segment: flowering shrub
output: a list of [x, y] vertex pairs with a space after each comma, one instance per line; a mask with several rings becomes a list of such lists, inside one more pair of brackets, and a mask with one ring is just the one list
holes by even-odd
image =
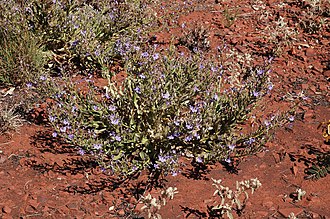
[[[230, 163], [233, 156], [240, 156], [257, 152], [268, 139], [269, 131], [282, 119], [275, 116], [269, 119], [247, 134], [240, 133], [240, 125], [249, 119], [251, 111], [262, 97], [271, 91], [273, 86], [269, 80], [269, 61], [262, 66], [252, 66], [251, 57], [247, 53], [243, 56], [232, 50], [225, 52], [226, 48], [220, 49], [220, 58], [206, 59], [199, 53], [202, 49], [193, 50], [194, 54], [181, 54], [173, 48], [163, 52], [156, 48], [150, 48], [143, 43], [146, 29], [151, 25], [146, 5], [141, 1], [124, 0], [118, 1], [97, 1], [92, 4], [87, 1], [48, 1], [42, 4], [38, 1], [30, 0], [20, 4], [13, 1], [4, 2], [0, 32], [7, 39], [26, 35], [17, 46], [30, 45], [34, 48], [28, 57], [38, 57], [39, 62], [19, 62], [29, 67], [24, 78], [28, 80], [27, 86], [37, 92], [40, 97], [51, 97], [53, 101], [49, 108], [49, 120], [55, 129], [53, 136], [62, 137], [73, 146], [79, 148], [80, 154], [92, 154], [102, 166], [124, 175], [128, 175], [145, 169], [161, 171], [175, 175], [179, 167], [178, 156], [194, 157], [197, 162], [206, 162], [225, 161]], [[109, 79], [108, 85], [103, 89], [94, 85], [92, 77], [85, 81], [83, 86], [88, 85], [88, 90], [80, 90], [77, 81], [70, 80], [70, 74], [96, 72]], [[116, 64], [123, 68], [127, 76], [121, 84], [111, 78], [115, 73], [109, 69]], [[191, 47], [209, 47], [204, 38]], [[61, 78], [51, 77], [55, 73], [60, 73]], [[33, 63], [38, 63], [37, 68], [33, 69]], [[192, 33], [200, 39], [201, 35]], [[14, 58], [13, 65], [18, 63]], [[192, 44], [191, 39], [186, 46]], [[16, 51], [15, 46], [10, 51]]]
[[42, 36], [42, 39], [48, 49], [54, 52], [57, 64], [62, 64], [66, 62], [76, 65], [82, 70], [89, 69], [93, 67], [103, 68], [112, 63], [115, 58], [120, 58], [130, 46], [130, 42], [134, 39], [134, 41], [138, 41], [138, 34], [149, 22], [149, 15], [145, 12], [148, 12], [146, 5], [143, 1], [126, 0], [114, 1], [96, 1], [92, 4], [87, 1], [55, 1], [44, 4], [37, 1], [32, 1], [27, 6], [25, 10], [26, 19], [29, 25], [30, 30]]
[[181, 55], [174, 49], [160, 53], [153, 49], [145, 50], [136, 47], [135, 52], [130, 54], [125, 65], [127, 76], [119, 87], [116, 82], [109, 79], [109, 83], [104, 90], [97, 88], [90, 79], [88, 93], [81, 92], [73, 83], [58, 84], [54, 85], [58, 90], [52, 95], [56, 103], [51, 107], [49, 120], [57, 131], [53, 134], [63, 137], [71, 144], [79, 148], [81, 154], [89, 153], [94, 155], [103, 167], [109, 168], [115, 172], [127, 175], [147, 168], [151, 170], [159, 170], [176, 175], [179, 156], [193, 156], [197, 162], [223, 161], [231, 162], [231, 156], [235, 154], [236, 148], [244, 148], [246, 153], [255, 153], [267, 139], [268, 131], [272, 128], [276, 119], [270, 120], [251, 133], [247, 134], [238, 133], [238, 125], [249, 118], [249, 114], [257, 102], [272, 89], [268, 76], [268, 66], [250, 69], [240, 81], [235, 77], [227, 77], [227, 65], [223, 66], [218, 63], [205, 60], [198, 55]]
[[52, 74], [63, 73], [62, 68], [70, 66], [70, 73], [86, 73], [92, 71], [100, 73], [115, 61], [120, 61], [124, 54], [140, 41], [142, 33], [149, 27], [151, 14], [144, 1], [125, 0], [115, 1], [81, 1], [48, 1], [42, 2], [34, 0], [19, 2], [12, 0], [7, 1], [1, 0], [0, 5], [0, 79], [1, 83], [22, 85], [28, 82], [37, 83], [40, 76], [45, 73], [45, 68], [50, 69]]

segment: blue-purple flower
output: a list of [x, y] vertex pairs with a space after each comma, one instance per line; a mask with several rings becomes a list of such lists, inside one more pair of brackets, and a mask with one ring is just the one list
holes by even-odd
[[149, 56], [148, 52], [145, 52], [140, 55], [144, 58], [147, 58]]
[[254, 97], [258, 97], [259, 96], [259, 92], [255, 91], [253, 91], [253, 95]]
[[110, 115], [110, 120], [111, 124], [116, 125], [120, 124], [119, 123], [119, 119], [115, 117], [117, 116], [113, 115]]
[[99, 150], [102, 148], [102, 144], [95, 144], [93, 145], [94, 149]]
[[197, 157], [196, 160], [197, 163], [203, 163], [203, 159], [201, 157]]
[[159, 58], [159, 54], [158, 53], [154, 53], [156, 54], [152, 54], [154, 55], [152, 56], [154, 60], [160, 59]]
[[121, 141], [121, 137], [117, 135], [116, 134], [115, 139], [116, 141], [120, 142]]
[[191, 137], [190, 135], [186, 137], [185, 140], [186, 142], [190, 142], [192, 139], [192, 135]]
[[73, 140], [74, 136], [73, 134], [69, 134], [68, 137], [69, 140]]
[[231, 150], [234, 150], [235, 146], [234, 144], [230, 144], [229, 146], [228, 144], [228, 148]]
[[293, 122], [295, 118], [294, 117], [293, 115], [290, 115], [288, 118], [290, 122]]
[[83, 156], [85, 153], [85, 152], [81, 147], [78, 151], [79, 154]]
[[139, 94], [141, 93], [141, 89], [138, 87], [136, 87], [135, 89], [134, 87], [134, 91]]
[[170, 96], [170, 95], [167, 91], [164, 95], [163, 93], [162, 96], [164, 99], [168, 99]]
[[49, 117], [49, 121], [52, 122], [54, 122], [56, 119], [56, 117], [51, 115]]
[[194, 113], [198, 112], [198, 107], [191, 106], [189, 107], [192, 113]]
[[62, 128], [61, 126], [60, 131], [64, 133], [65, 132], [66, 132], [67, 127], [65, 126], [63, 127]]
[[26, 86], [29, 88], [31, 88], [33, 86], [31, 82], [29, 82], [25, 84], [27, 85]]
[[108, 109], [111, 111], [115, 111], [116, 109], [116, 107], [112, 105], [109, 105]]
[[190, 130], [191, 128], [192, 130], [193, 126], [187, 123], [186, 126], [186, 128]]

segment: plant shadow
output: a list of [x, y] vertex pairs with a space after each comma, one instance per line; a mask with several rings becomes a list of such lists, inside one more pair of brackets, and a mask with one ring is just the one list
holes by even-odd
[[201, 180], [211, 180], [205, 175], [208, 175], [210, 173], [210, 169], [209, 169], [208, 165], [201, 163], [199, 163], [193, 160], [191, 163], [191, 168], [186, 169], [183, 173], [182, 171], [182, 175], [188, 178], [188, 179]]
[[[86, 182], [81, 185], [70, 185], [63, 189], [65, 191], [69, 193], [94, 194], [104, 190], [105, 191], [114, 191], [120, 187], [131, 188], [136, 188], [136, 191], [125, 190], [131, 193], [140, 194], [143, 189], [143, 183], [140, 182], [140, 186], [133, 186], [129, 181], [132, 179], [137, 179], [140, 174], [135, 174], [129, 177], [123, 178], [114, 176], [110, 171], [102, 170], [98, 164], [92, 156], [86, 155], [82, 156], [77, 154], [77, 149], [74, 147], [64, 143], [61, 139], [52, 137], [52, 134], [48, 131], [39, 131], [31, 138], [31, 145], [32, 145], [39, 150], [40, 154], [34, 155], [27, 158], [26, 163], [29, 166], [43, 174], [52, 172], [56, 174], [67, 176], [68, 178], [81, 179], [85, 178]], [[92, 175], [94, 177], [88, 177]]]

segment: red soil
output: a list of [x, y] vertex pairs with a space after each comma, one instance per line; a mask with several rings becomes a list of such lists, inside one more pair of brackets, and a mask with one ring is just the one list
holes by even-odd
[[[316, 129], [319, 123], [330, 119], [329, 97], [330, 61], [330, 27], [316, 34], [299, 33], [289, 45], [283, 45], [280, 55], [274, 59], [272, 70], [272, 81], [274, 85], [274, 92], [265, 100], [269, 111], [291, 105], [287, 94], [298, 94], [303, 90], [308, 99], [300, 104], [297, 110], [301, 117], [297, 117], [291, 126], [282, 127], [276, 131], [274, 139], [267, 144], [267, 150], [255, 156], [247, 157], [240, 163], [236, 172], [232, 173], [219, 164], [200, 168], [190, 165], [188, 160], [184, 161], [188, 164], [177, 177], [167, 176], [165, 185], [179, 188], [179, 192], [160, 212], [164, 218], [208, 218], [207, 207], [214, 202], [212, 182], [211, 178], [221, 179], [224, 185], [234, 188], [236, 181], [258, 177], [263, 186], [251, 195], [240, 218], [286, 218], [292, 211], [299, 218], [330, 218], [330, 184], [329, 176], [316, 181], [306, 180], [304, 170], [308, 167], [306, 161], [315, 159], [314, 151], [330, 151], [330, 146], [323, 141], [321, 131]], [[144, 189], [148, 179], [145, 172], [132, 179], [121, 182], [102, 172], [86, 157], [78, 156], [75, 150], [51, 139], [48, 128], [43, 125], [26, 125], [11, 136], [0, 136], [0, 218], [129, 218], [124, 211], [119, 209], [115, 217], [108, 208], [118, 203], [129, 209], [129, 203], [133, 203], [138, 193]], [[189, 23], [195, 20], [209, 28], [212, 49], [224, 43], [243, 52], [252, 52], [264, 54], [276, 45], [266, 44], [266, 26], [273, 23], [277, 16], [284, 17], [292, 27], [297, 20], [305, 18], [302, 9], [294, 4], [279, 7], [280, 3], [270, 0], [263, 4], [264, 8], [259, 10], [253, 9], [249, 1], [227, 1], [220, 4], [208, 1], [187, 8], [197, 7], [200, 11], [178, 13], [178, 26], [172, 21], [168, 21], [163, 14], [170, 13], [159, 10], [160, 23], [170, 25], [168, 29], [156, 34], [156, 42], [168, 44], [170, 36], [180, 36], [180, 27], [182, 23]], [[231, 26], [226, 23], [223, 11], [226, 9], [235, 10], [239, 6], [236, 18]], [[307, 192], [301, 202], [293, 202], [292, 194], [298, 187]], [[265, 11], [270, 11], [266, 20], [258, 20]], [[156, 194], [160, 191], [154, 188], [151, 193]], [[178, 5], [185, 6], [180, 1]], [[163, 3], [166, 10], [167, 5]]]

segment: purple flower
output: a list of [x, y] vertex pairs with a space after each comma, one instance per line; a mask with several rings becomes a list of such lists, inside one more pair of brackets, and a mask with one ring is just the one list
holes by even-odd
[[69, 134], [68, 137], [69, 140], [73, 140], [74, 136], [73, 134]]
[[145, 52], [140, 55], [144, 58], [147, 58], [149, 56], [148, 52]]
[[78, 152], [79, 154], [83, 156], [85, 153], [85, 152], [81, 147]]
[[198, 108], [196, 107], [191, 106], [189, 107], [192, 113], [194, 113], [198, 112]]
[[70, 124], [67, 119], [64, 119], [63, 122], [64, 125], [69, 125]]
[[255, 142], [255, 138], [250, 138], [247, 143], [250, 145], [254, 143]]
[[273, 88], [273, 84], [271, 82], [268, 86], [268, 90], [271, 91]]
[[121, 137], [117, 135], [116, 137], [115, 135], [115, 140], [119, 142], [121, 141]]
[[54, 122], [56, 119], [56, 117], [51, 115], [49, 117], [49, 121], [52, 122]]
[[112, 105], [109, 105], [108, 109], [111, 111], [115, 111], [116, 109], [116, 107]]
[[153, 167], [156, 169], [160, 168], [159, 167], [159, 165], [157, 164], [153, 164]]
[[175, 119], [174, 123], [177, 127], [178, 126], [180, 125], [180, 121], [176, 120]]
[[197, 157], [196, 160], [197, 163], [203, 163], [203, 159], [201, 157]]
[[174, 138], [174, 136], [173, 135], [169, 135], [167, 138], [171, 140], [175, 139]]
[[52, 137], [56, 138], [58, 135], [58, 133], [57, 132], [53, 132], [52, 135]]
[[170, 95], [167, 91], [164, 95], [163, 93], [162, 96], [164, 99], [168, 99], [170, 96]]
[[134, 88], [134, 91], [139, 94], [141, 93], [141, 91], [139, 87], [135, 87], [137, 88]]
[[200, 139], [200, 135], [197, 133], [195, 133], [194, 136], [198, 141]]
[[158, 155], [158, 158], [161, 163], [165, 163], [167, 159], [166, 158], [165, 156]]
[[145, 75], [141, 74], [138, 76], [142, 79], [145, 79], [147, 77]]
[[[75, 47], [78, 43], [78, 40], [74, 40], [76, 41], [73, 41], [71, 45], [73, 46], [71, 47]], [[79, 27], [77, 24], [77, 29]], [[76, 26], [76, 25], [75, 24], [75, 26]]]
[[40, 76], [40, 80], [45, 81], [47, 79], [46, 76], [42, 76], [44, 75]]
[[288, 119], [289, 119], [290, 122], [293, 122], [295, 118], [294, 117], [293, 115], [290, 115]]
[[25, 84], [27, 85], [26, 86], [29, 88], [33, 87], [32, 86], [32, 83], [30, 82]]
[[119, 119], [114, 116], [116, 115], [110, 115], [111, 124], [116, 125], [120, 124], [119, 123]]
[[186, 128], [190, 130], [191, 128], [192, 130], [193, 126], [189, 124], [186, 124]]
[[98, 106], [94, 105], [93, 108], [94, 111], [98, 111], [99, 107], [98, 109]]
[[71, 111], [73, 114], [76, 110], [77, 112], [77, 107], [75, 106], [73, 106]]
[[66, 127], [62, 127], [61, 126], [60, 131], [64, 133], [65, 131], [66, 133]]
[[234, 150], [235, 146], [236, 145], [232, 144], [227, 147], [231, 150]]
[[185, 140], [186, 141], [188, 142], [192, 140], [192, 135], [191, 137], [190, 135], [186, 137]]
[[272, 123], [267, 120], [265, 120], [264, 123], [266, 126], [267, 127], [269, 127], [271, 124]]
[[156, 54], [152, 54], [154, 55], [152, 56], [154, 60], [160, 59], [159, 58], [159, 54], [158, 53], [154, 53]]
[[264, 72], [264, 70], [260, 69], [258, 71], [257, 69], [257, 74], [260, 75], [262, 75]]
[[254, 97], [258, 97], [259, 96], [259, 92], [255, 91], [253, 91], [253, 95]]
[[229, 163], [227, 164], [231, 163], [231, 159], [229, 158], [225, 159], [225, 162]]
[[219, 69], [216, 67], [212, 66], [211, 69], [212, 72], [215, 72]]
[[139, 46], [135, 46], [133, 47], [135, 51], [139, 51], [140, 49], [140, 47]]
[[218, 99], [218, 95], [216, 94], [214, 94], [213, 99], [217, 101]]
[[272, 56], [268, 59], [268, 63], [271, 63], [274, 59], [274, 57]]
[[102, 148], [102, 144], [95, 144], [93, 145], [94, 149], [98, 150]]

